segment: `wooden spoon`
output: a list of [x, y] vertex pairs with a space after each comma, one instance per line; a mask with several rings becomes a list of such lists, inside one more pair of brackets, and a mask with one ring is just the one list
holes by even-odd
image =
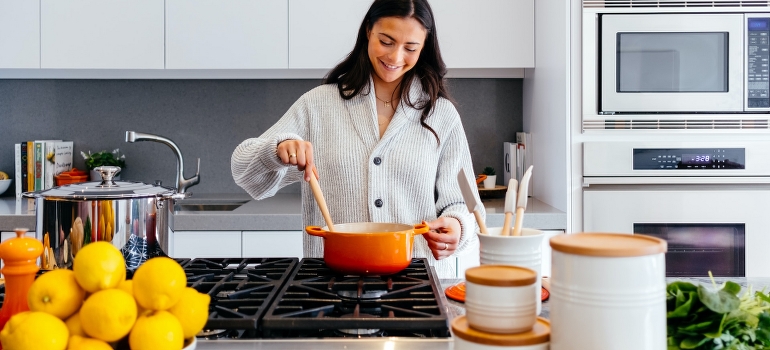
[[313, 194], [328, 228], [329, 231], [335, 231], [334, 229], [333, 222], [329, 213], [327, 205], [319, 184], [317, 180], [317, 172], [314, 170], [310, 177], [309, 183]]

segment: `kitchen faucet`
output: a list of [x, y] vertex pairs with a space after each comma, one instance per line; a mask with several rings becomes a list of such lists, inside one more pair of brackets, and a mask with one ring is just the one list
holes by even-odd
[[185, 193], [186, 189], [199, 183], [200, 179], [199, 175], [200, 169], [200, 158], [198, 158], [198, 167], [195, 175], [188, 179], [184, 179], [184, 161], [181, 152], [176, 144], [169, 139], [161, 136], [150, 134], [134, 132], [135, 131], [126, 131], [126, 142], [132, 143], [138, 141], [151, 141], [163, 143], [170, 147], [174, 152], [177, 158], [177, 193]]

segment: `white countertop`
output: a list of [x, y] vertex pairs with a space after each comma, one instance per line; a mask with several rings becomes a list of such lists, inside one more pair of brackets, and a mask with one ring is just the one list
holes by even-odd
[[[175, 212], [173, 220], [173, 230], [281, 230], [300, 231], [304, 229], [301, 217], [301, 199], [298, 193], [281, 194], [262, 200], [253, 200], [246, 192], [237, 194], [196, 194], [182, 202], [201, 203], [213, 201], [248, 201], [232, 211], [185, 211]], [[35, 224], [34, 200], [24, 198], [18, 201], [11, 197], [1, 197], [0, 202], [0, 231], [11, 231], [18, 226], [34, 230]], [[524, 227], [548, 230], [564, 230], [567, 226], [567, 214], [531, 197], [524, 215]], [[491, 227], [501, 226], [504, 219], [504, 199], [482, 199], [487, 212], [486, 226]]]

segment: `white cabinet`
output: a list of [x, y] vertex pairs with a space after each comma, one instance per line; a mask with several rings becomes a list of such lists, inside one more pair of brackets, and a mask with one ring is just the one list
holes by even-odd
[[171, 234], [170, 244], [173, 248], [168, 254], [175, 258], [231, 258], [296, 257], [301, 258], [303, 254], [303, 231], [176, 231]]
[[[360, 23], [373, 0], [44, 0], [34, 1], [0, 0], [0, 76], [11, 78], [202, 78], [320, 78], [343, 59], [353, 49]], [[534, 0], [433, 0], [431, 4], [434, 11], [442, 53], [451, 77], [522, 77], [524, 68], [534, 67]]]
[[472, 1], [434, 0], [430, 2], [434, 13], [441, 52], [448, 68], [525, 68], [534, 67], [534, 0], [478, 0]]
[[[441, 51], [448, 68], [523, 68], [534, 67], [534, 0], [479, 0], [473, 1], [435, 0], [430, 3], [434, 13]], [[352, 50], [360, 24], [372, 1], [365, 0], [289, 0], [289, 68], [300, 69], [330, 69], [338, 63]]]
[[173, 234], [173, 250], [170, 255], [175, 258], [197, 258], [201, 257], [214, 258], [237, 258], [241, 257], [241, 231], [175, 231]]
[[480, 264], [480, 256], [478, 249], [472, 252], [468, 252], [462, 255], [456, 257], [456, 270], [457, 274], [456, 278], [464, 279], [466, 270], [472, 267], [479, 266]]
[[166, 69], [288, 69], [288, 0], [166, 0]]
[[542, 242], [541, 251], [542, 255], [541, 276], [551, 277], [551, 262], [552, 250], [550, 244], [550, 238], [551, 238], [557, 235], [563, 234], [566, 232], [563, 230], [543, 230], [544, 237]]
[[372, 2], [371, 0], [289, 0], [289, 69], [330, 69], [340, 62], [353, 48], [361, 22]]
[[0, 0], [0, 68], [40, 68], [40, 1]]
[[164, 69], [164, 0], [40, 0], [40, 60], [42, 68], [120, 69]]
[[303, 231], [243, 231], [242, 236], [242, 257], [250, 258], [253, 257], [293, 257], [302, 258], [303, 254]]

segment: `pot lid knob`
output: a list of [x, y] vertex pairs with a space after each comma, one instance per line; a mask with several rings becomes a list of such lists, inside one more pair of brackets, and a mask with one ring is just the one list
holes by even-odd
[[3, 274], [9, 275], [28, 274], [33, 274], [37, 272], [39, 268], [36, 264], [36, 259], [41, 256], [43, 249], [43, 245], [39, 240], [29, 237], [24, 236], [28, 230], [25, 228], [16, 228], [15, 232], [17, 236], [0, 243], [0, 259], [2, 259], [5, 265], [2, 270]]
[[100, 186], [112, 186], [116, 185], [113, 178], [121, 172], [121, 168], [117, 166], [100, 166], [98, 167], [92, 168], [97, 171], [100, 175], [102, 179]]

